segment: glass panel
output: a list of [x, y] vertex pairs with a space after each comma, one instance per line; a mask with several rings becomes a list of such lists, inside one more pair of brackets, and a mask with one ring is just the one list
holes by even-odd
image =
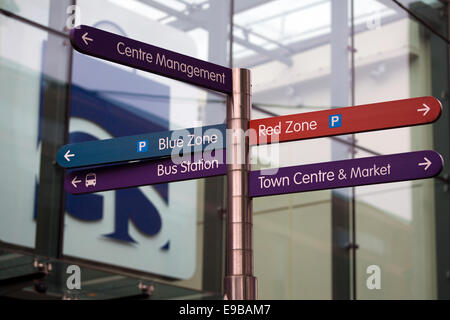
[[49, 18], [50, 0], [0, 0], [0, 8], [8, 11], [25, 18], [35, 22], [43, 25], [48, 26], [49, 22]]
[[40, 128], [40, 119], [41, 87], [43, 79], [42, 68], [43, 54], [47, 37], [47, 33], [18, 21], [4, 17], [0, 17], [0, 103], [0, 134], [1, 138], [0, 167], [0, 174], [2, 182], [0, 186], [0, 240], [6, 242], [34, 248], [36, 231], [35, 218], [36, 216], [41, 147]]
[[[356, 263], [358, 299], [437, 299], [435, 227], [435, 191], [433, 179], [361, 187], [356, 188], [356, 239], [359, 246]], [[362, 104], [429, 95], [433, 95], [432, 72], [432, 59], [441, 53], [434, 51], [428, 32], [417, 21], [409, 19], [398, 6], [390, 5], [390, 7], [378, 8], [379, 12], [386, 12], [377, 23], [367, 23], [362, 19], [355, 18], [355, 42], [356, 104]], [[437, 141], [433, 141], [433, 125], [420, 126], [358, 134], [356, 135], [357, 143], [374, 153], [358, 151], [356, 157], [371, 156], [375, 154], [387, 154], [432, 149]], [[427, 21], [442, 22], [439, 11], [431, 8], [421, 7], [420, 14], [429, 16]], [[355, 12], [364, 12], [366, 1], [355, 1]], [[442, 33], [442, 27], [435, 23], [436, 29]], [[404, 4], [411, 3], [407, 1], [400, 1]], [[377, 278], [381, 280], [378, 287]], [[393, 9], [395, 14], [389, 14]]]
[[[252, 68], [253, 104], [252, 119], [322, 110], [330, 107], [330, 41], [322, 36], [330, 34], [330, 1], [288, 1], [268, 1], [268, 3], [240, 12], [237, 5], [235, 18], [233, 52], [234, 66]], [[332, 262], [331, 191], [321, 191], [286, 195], [256, 198], [253, 201], [255, 274], [258, 278], [259, 299], [330, 299], [332, 292]], [[254, 162], [253, 170], [260, 168], [272, 168], [328, 161], [332, 160], [332, 146], [333, 140], [326, 138], [256, 147], [252, 149]]]

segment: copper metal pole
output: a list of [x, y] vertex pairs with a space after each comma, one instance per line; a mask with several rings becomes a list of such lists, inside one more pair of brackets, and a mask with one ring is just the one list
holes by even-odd
[[226, 251], [226, 271], [224, 285], [226, 299], [235, 300], [257, 300], [257, 280], [254, 276], [253, 251], [253, 233], [252, 202], [248, 191], [249, 179], [248, 175], [250, 168], [249, 139], [247, 132], [249, 126], [251, 107], [251, 86], [250, 69], [233, 68], [232, 72], [233, 90], [232, 96], [228, 96], [227, 101], [227, 200]]

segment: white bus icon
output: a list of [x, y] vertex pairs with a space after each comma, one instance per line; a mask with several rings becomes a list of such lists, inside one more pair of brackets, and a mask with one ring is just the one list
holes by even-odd
[[96, 174], [94, 173], [88, 173], [86, 176], [85, 181], [85, 185], [86, 187], [91, 186], [91, 185], [95, 187], [96, 183]]

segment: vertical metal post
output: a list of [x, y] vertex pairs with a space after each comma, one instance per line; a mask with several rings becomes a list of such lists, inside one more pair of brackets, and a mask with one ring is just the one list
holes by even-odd
[[248, 191], [249, 181], [248, 173], [250, 169], [249, 140], [248, 131], [251, 108], [251, 84], [250, 69], [233, 68], [232, 74], [233, 88], [232, 96], [227, 96], [227, 193], [226, 260], [226, 271], [224, 285], [226, 299], [235, 300], [252, 300], [257, 299], [257, 280], [254, 276], [253, 251], [253, 233], [252, 204]]

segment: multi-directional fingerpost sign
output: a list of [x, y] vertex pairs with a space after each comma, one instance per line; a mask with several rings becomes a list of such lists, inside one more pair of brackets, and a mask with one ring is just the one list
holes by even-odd
[[[249, 145], [259, 145], [433, 123], [441, 115], [441, 103], [433, 97], [422, 97], [255, 120], [250, 121], [251, 101], [250, 71], [246, 69], [231, 69], [87, 26], [79, 26], [71, 31], [71, 43], [76, 50], [89, 55], [192, 84], [227, 94], [227, 124], [153, 133], [89, 142], [66, 145], [59, 149], [56, 160], [63, 168], [83, 168], [67, 172], [64, 183], [65, 190], [73, 194], [79, 194], [222, 175], [227, 175], [228, 189], [225, 295], [226, 299], [257, 299], [256, 279], [253, 274], [252, 219], [252, 198], [264, 196], [428, 178], [438, 175], [443, 166], [443, 158], [438, 153], [429, 150], [296, 166], [267, 170], [249, 171]], [[250, 130], [249, 139], [240, 134]]]
[[[225, 159], [226, 134], [224, 125], [210, 127], [187, 129], [188, 133], [172, 132], [164, 132], [63, 146], [57, 156], [58, 163], [66, 168], [111, 164], [107, 166], [72, 171], [66, 176], [64, 185], [67, 191], [77, 194], [190, 179], [227, 174], [228, 180], [243, 183], [248, 180], [248, 166], [239, 164], [226, 166]], [[237, 132], [247, 129], [250, 118], [250, 71], [245, 69], [231, 69], [91, 27], [81, 25], [71, 30], [70, 36], [72, 45], [78, 51], [91, 56], [99, 58], [227, 94], [227, 115], [227, 128]], [[256, 279], [253, 275], [253, 266], [251, 202], [248, 193], [248, 188], [238, 193], [236, 188], [228, 192], [228, 198], [234, 198], [228, 204], [227, 238], [232, 239], [227, 246], [227, 264], [225, 282], [225, 294], [228, 299], [256, 299]], [[231, 139], [229, 150], [232, 158], [243, 157], [245, 164], [249, 161], [249, 146], [244, 139]], [[122, 163], [128, 161], [136, 161], [131, 163]]]

